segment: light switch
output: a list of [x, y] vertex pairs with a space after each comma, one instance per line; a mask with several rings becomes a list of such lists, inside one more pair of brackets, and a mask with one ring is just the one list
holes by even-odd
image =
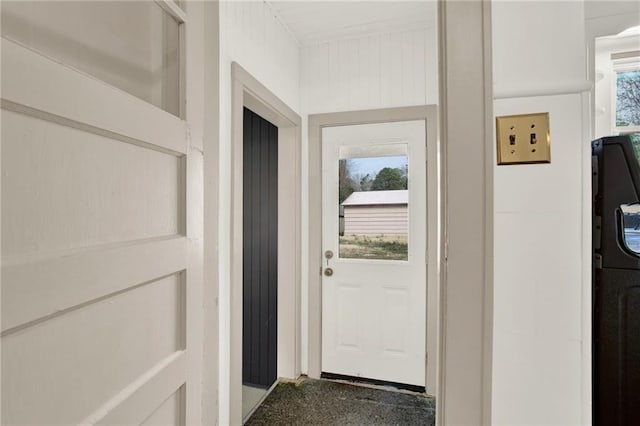
[[550, 163], [550, 148], [549, 113], [537, 113], [533, 114], [502, 116], [496, 118], [497, 149], [498, 165], [519, 164], [544, 163]]

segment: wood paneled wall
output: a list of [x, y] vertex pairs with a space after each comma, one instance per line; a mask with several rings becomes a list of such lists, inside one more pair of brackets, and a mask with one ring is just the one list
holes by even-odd
[[305, 46], [301, 50], [303, 102], [309, 113], [319, 113], [352, 110], [431, 104], [437, 103], [437, 42], [435, 28], [421, 29], [394, 33], [376, 34], [359, 38], [332, 41]]
[[[221, 22], [220, 31], [222, 76], [230, 72], [230, 63], [234, 61], [238, 63], [285, 102], [288, 106], [297, 111], [300, 103], [299, 91], [300, 83], [300, 50], [299, 45], [295, 39], [281, 23], [269, 6], [263, 2], [248, 1], [236, 2], [222, 1], [220, 5]], [[223, 93], [229, 89], [223, 85], [221, 89]], [[226, 81], [220, 81], [224, 85]]]

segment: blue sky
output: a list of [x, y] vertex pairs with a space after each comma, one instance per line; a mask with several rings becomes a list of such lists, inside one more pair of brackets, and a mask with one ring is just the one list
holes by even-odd
[[348, 159], [352, 175], [363, 175], [370, 174], [373, 178], [383, 167], [399, 168], [403, 169], [407, 162], [407, 156], [388, 156], [386, 157], [378, 157], [358, 158]]

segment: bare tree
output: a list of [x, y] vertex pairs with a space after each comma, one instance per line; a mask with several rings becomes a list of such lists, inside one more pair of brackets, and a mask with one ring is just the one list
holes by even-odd
[[341, 159], [339, 162], [339, 202], [340, 204], [352, 193], [357, 190], [357, 185], [353, 178], [351, 173], [349, 160]]
[[630, 72], [621, 72], [617, 74], [616, 119], [616, 126], [640, 125], [640, 71], [632, 71]]

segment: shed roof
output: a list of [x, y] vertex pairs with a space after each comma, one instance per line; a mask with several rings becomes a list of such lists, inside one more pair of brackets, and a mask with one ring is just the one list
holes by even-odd
[[341, 204], [345, 206], [368, 205], [403, 204], [408, 204], [408, 190], [387, 190], [385, 191], [368, 191], [354, 192]]

